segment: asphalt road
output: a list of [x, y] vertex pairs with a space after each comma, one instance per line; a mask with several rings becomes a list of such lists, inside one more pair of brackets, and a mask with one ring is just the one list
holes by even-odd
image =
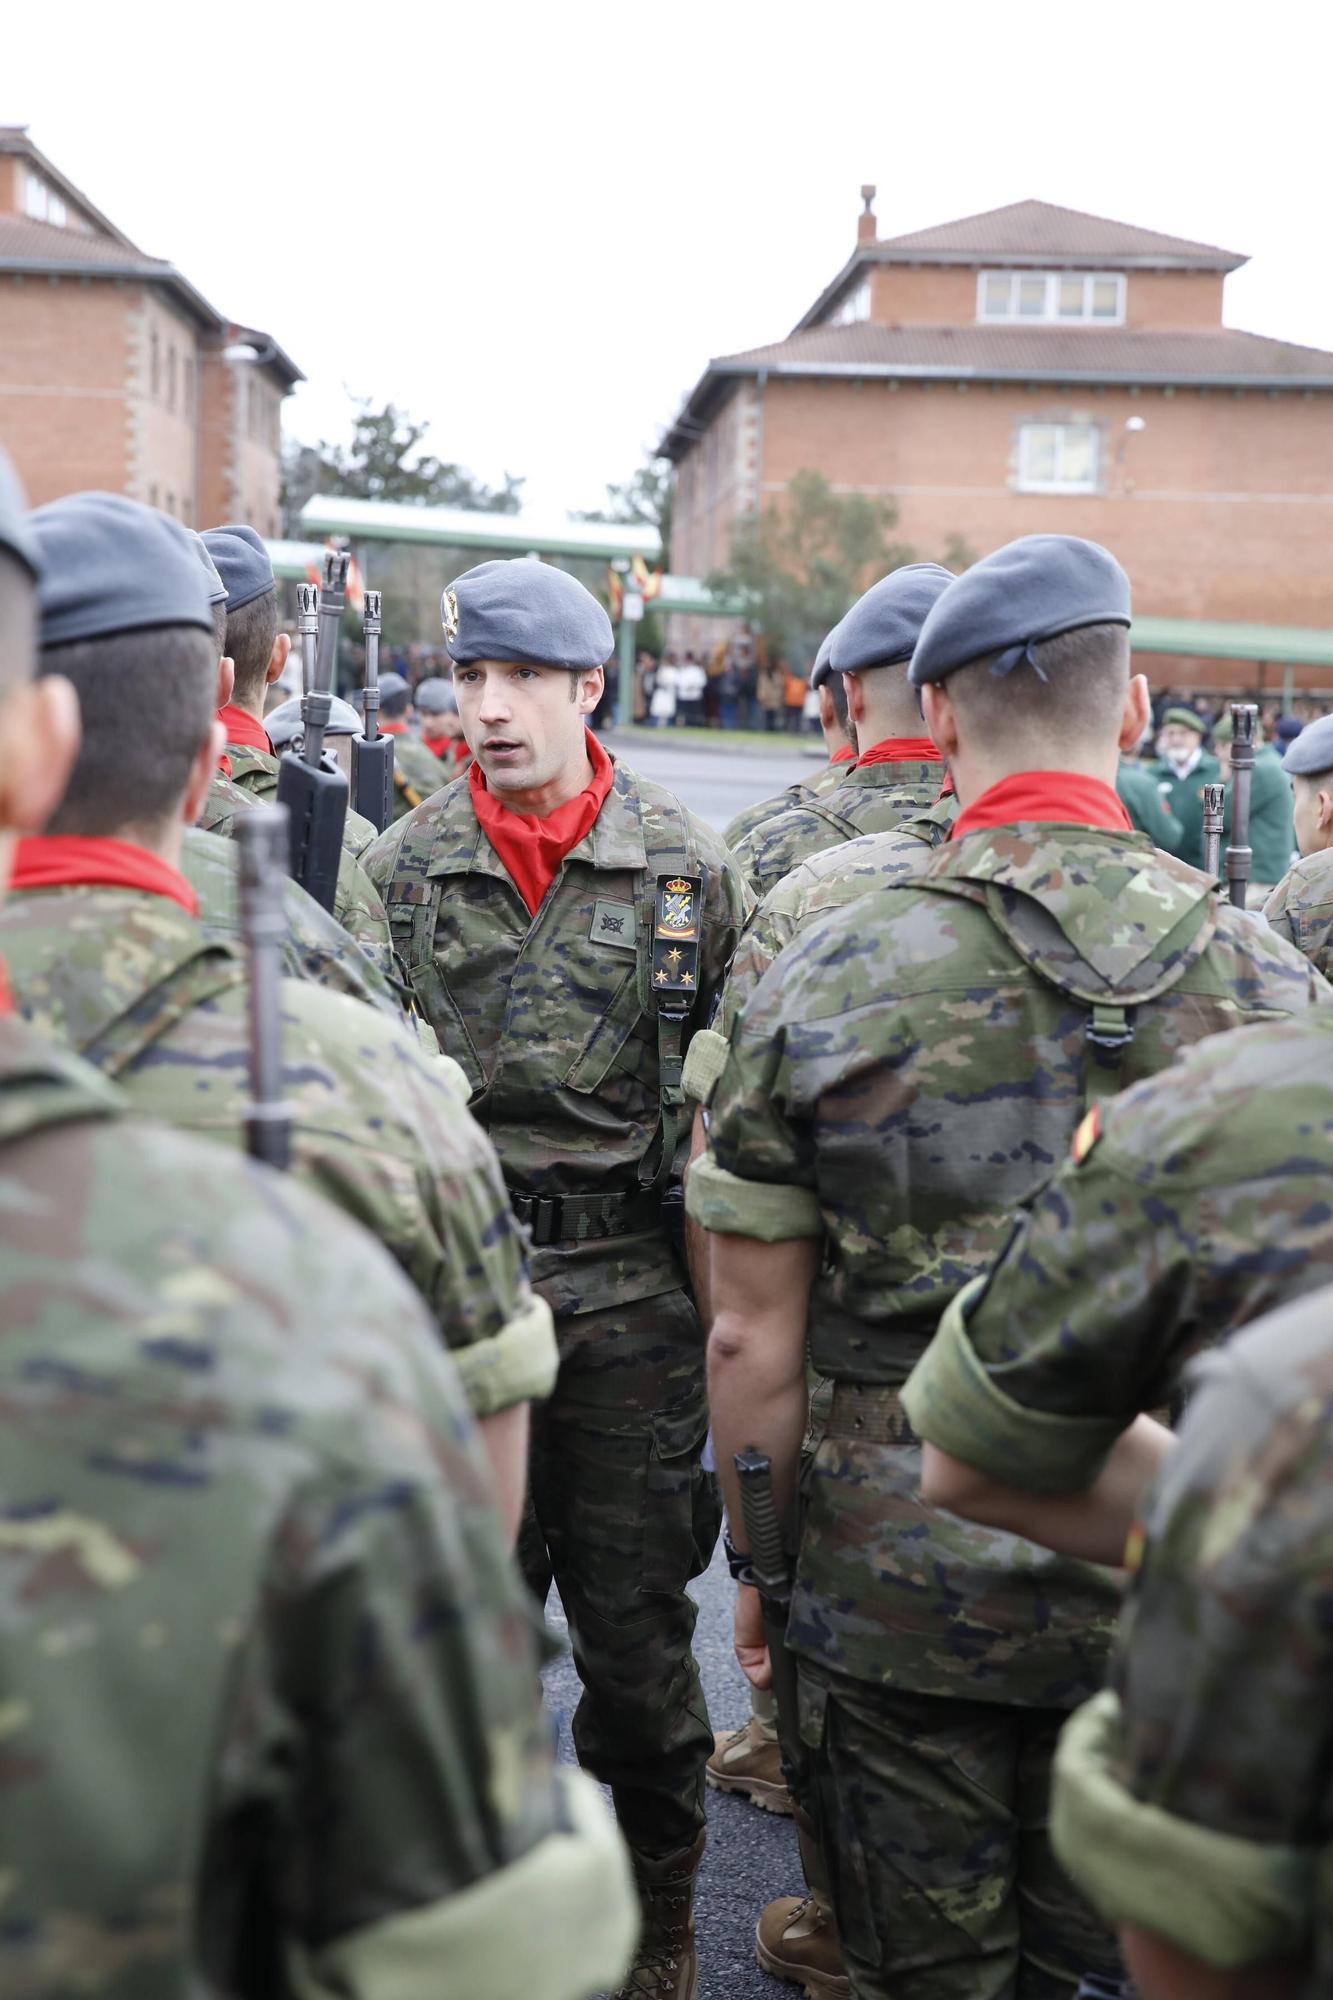
[[636, 770], [673, 790], [689, 808], [719, 831], [744, 807], [781, 790], [801, 778], [807, 779], [823, 765], [822, 747], [816, 741], [810, 746], [821, 754], [810, 756], [775, 737], [773, 747], [751, 741], [729, 741], [719, 733], [716, 745], [673, 741], [673, 731], [632, 731], [628, 736], [622, 731], [607, 732], [606, 744]]

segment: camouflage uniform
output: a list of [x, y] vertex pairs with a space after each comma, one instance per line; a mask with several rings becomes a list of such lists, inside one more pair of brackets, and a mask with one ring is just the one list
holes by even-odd
[[617, 1976], [632, 1939], [631, 1893], [605, 1818], [578, 1775], [553, 1768], [535, 1691], [537, 1648], [457, 1382], [410, 1287], [362, 1232], [293, 1182], [123, 1113], [123, 1100], [93, 1072], [8, 1019], [0, 1027], [0, 1595], [0, 1881], [0, 1989], [15, 2000], [175, 2000], [182, 1994], [313, 1992], [439, 1994], [441, 1964], [459, 1994], [579, 1996]]
[[1295, 1990], [1312, 1995], [1333, 1992], [1333, 1912], [1328, 1781], [1333, 1752], [1333, 1295], [1325, 1289], [1263, 1321], [1208, 1358], [1179, 1444], [1146, 1502], [1146, 1544], [1120, 1631], [1111, 1685], [1068, 1724], [1057, 1762], [1053, 1833], [1062, 1858], [1110, 1919], [1161, 1935], [1212, 1966], [1239, 1967], [1296, 1956], [1306, 1972]]
[[796, 804], [820, 798], [837, 787], [853, 768], [854, 755], [835, 762], [831, 761], [819, 769], [812, 777], [795, 782], [779, 794], [769, 796], [744, 809], [729, 822], [722, 834], [724, 844], [733, 851], [766, 821]]
[[[665, 791], [621, 766], [591, 832], [570, 851], [534, 920], [478, 823], [464, 777], [386, 832], [366, 860], [386, 903], [400, 961], [424, 1014], [467, 1074], [474, 1112], [491, 1135], [516, 1206], [533, 1227], [533, 1283], [555, 1312], [561, 1371], [553, 1400], [535, 1419], [531, 1466], [532, 1512], [521, 1547], [526, 1573], [542, 1599], [555, 1577], [585, 1692], [573, 1725], [580, 1760], [611, 1786], [621, 1824], [637, 1853], [660, 1857], [689, 1848], [703, 1825], [703, 1762], [713, 1744], [690, 1643], [696, 1610], [683, 1586], [710, 1558], [719, 1518], [713, 1480], [699, 1468], [706, 1423], [703, 1338], [678, 1257], [662, 1226], [662, 1165], [678, 1159], [688, 1130], [676, 1063], [718, 988], [746, 912], [744, 891], [716, 837]], [[649, 998], [648, 963], [657, 876], [706, 872], [696, 1006], [676, 1044]], [[664, 1164], [664, 1105], [671, 1130]]]
[[393, 735], [394, 749], [394, 820], [399, 819], [422, 803], [449, 782], [454, 774], [419, 740], [405, 733]]
[[1297, 947], [1326, 978], [1333, 969], [1333, 848], [1315, 852], [1296, 862], [1275, 888], [1263, 907], [1263, 914], [1275, 931]]
[[789, 1634], [801, 1666], [803, 1737], [812, 1750], [837, 1916], [856, 1994], [977, 2000], [1012, 1992], [1022, 1956], [1025, 1994], [1067, 1995], [1081, 1970], [1114, 1970], [1114, 1953], [1050, 1860], [1043, 1835], [1044, 1789], [1054, 1737], [1067, 1708], [1099, 1685], [1117, 1593], [1109, 1575], [929, 1508], [919, 1499], [919, 1450], [897, 1394], [953, 1294], [1001, 1249], [1013, 1217], [1064, 1155], [1090, 1095], [1166, 1067], [1186, 1043], [1249, 1019], [1300, 1012], [1320, 990], [1312, 970], [1253, 918], [1219, 905], [1207, 881], [1136, 835], [1032, 824], [978, 831], [938, 849], [911, 881], [879, 888], [803, 929], [760, 982], [736, 1027], [712, 1104], [709, 1156], [692, 1169], [688, 1206], [705, 1228], [771, 1240], [828, 1236], [828, 1257], [811, 1296], [811, 1363], [835, 1384], [832, 1413], [810, 1477]]
[[999, 1479], [1038, 1492], [1080, 1491], [1093, 1483], [1118, 1435], [1139, 1413], [1171, 1404], [1187, 1359], [1262, 1313], [1333, 1280], [1333, 1218], [1325, 1196], [1333, 1174], [1333, 1005], [1323, 1005], [1294, 1021], [1249, 1029], [1185, 1053], [1166, 1074], [1127, 1093], [1080, 1130], [1072, 1156], [1039, 1197], [990, 1275], [954, 1301], [904, 1394], [917, 1429], [934, 1444]]
[[[293, 1108], [292, 1170], [370, 1230], [395, 1256], [430, 1307], [444, 1341], [453, 1351], [475, 1413], [485, 1415], [550, 1391], [556, 1357], [549, 1313], [528, 1287], [521, 1247], [491, 1148], [461, 1101], [450, 1074], [421, 1051], [410, 1030], [319, 986], [282, 981], [283, 1093]], [[245, 967], [232, 947], [211, 941], [181, 908], [166, 897], [125, 889], [69, 887], [15, 892], [0, 911], [0, 945], [18, 1005], [25, 1016], [117, 1082], [140, 1113], [238, 1145], [242, 1143], [248, 1090]]]
[[761, 899], [794, 867], [812, 855], [863, 834], [889, 831], [905, 818], [926, 810], [938, 800], [945, 772], [941, 761], [924, 759], [919, 762], [855, 764], [847, 768], [839, 783], [817, 798], [798, 801], [763, 822], [733, 848], [734, 858], [754, 893]]

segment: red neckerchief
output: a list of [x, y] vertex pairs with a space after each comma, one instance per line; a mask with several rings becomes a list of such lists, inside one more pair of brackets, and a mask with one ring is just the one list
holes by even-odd
[[1033, 822], [1075, 825], [1125, 833], [1134, 830], [1124, 806], [1112, 787], [1096, 779], [1069, 772], [1043, 770], [1020, 772], [996, 783], [963, 811], [954, 823], [950, 836], [954, 841], [976, 830]]
[[10, 886], [16, 890], [53, 888], [67, 886], [123, 888], [173, 899], [190, 917], [197, 917], [199, 909], [197, 894], [186, 878], [160, 858], [136, 846], [112, 838], [70, 836], [24, 836], [17, 844]]
[[584, 837], [593, 825], [612, 786], [614, 771], [610, 758], [591, 732], [585, 732], [586, 750], [594, 771], [591, 782], [575, 797], [544, 817], [509, 809], [489, 791], [481, 768], [475, 761], [468, 772], [469, 790], [478, 820], [532, 915], [536, 915], [565, 855]]
[[951, 771], [946, 768], [936, 803], [956, 795], [956, 791]]
[[217, 717], [224, 725], [227, 744], [254, 749], [270, 755], [274, 754], [272, 742], [261, 723], [245, 710], [232, 703], [218, 710]]
[[431, 736], [423, 732], [420, 739], [425, 748], [442, 761], [452, 753], [452, 749], [455, 739], [448, 736]]
[[858, 767], [883, 763], [942, 762], [940, 752], [930, 737], [914, 738], [892, 738], [886, 739], [860, 752], [857, 758]]
[[395, 736], [406, 734], [408, 726], [405, 719], [391, 719], [389, 720], [380, 720], [378, 725], [381, 733], [386, 735]]
[[4, 961], [0, 959], [0, 1017], [11, 1016], [15, 1011], [15, 1006], [6, 968]]
[[828, 760], [830, 764], [835, 765], [852, 762], [856, 759], [856, 750], [849, 744], [845, 744], [833, 753]]
[[220, 774], [229, 779], [233, 778], [233, 766], [230, 758], [225, 751], [219, 757], [217, 769]]
[[471, 752], [465, 738], [461, 737], [453, 742], [452, 752], [455, 763], [461, 765], [467, 763], [471, 757]]

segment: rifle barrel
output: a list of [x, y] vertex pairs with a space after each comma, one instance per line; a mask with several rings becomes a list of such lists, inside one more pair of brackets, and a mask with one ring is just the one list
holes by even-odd
[[283, 1099], [280, 994], [283, 948], [287, 934], [285, 895], [288, 813], [282, 806], [258, 806], [237, 816], [234, 831], [240, 854], [239, 882], [241, 926], [249, 967], [247, 997], [250, 1099], [246, 1116], [247, 1148], [251, 1156], [279, 1169], [287, 1169], [290, 1153], [291, 1109]]

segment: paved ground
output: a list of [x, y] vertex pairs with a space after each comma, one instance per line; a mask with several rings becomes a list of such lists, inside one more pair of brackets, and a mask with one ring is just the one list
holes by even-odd
[[714, 743], [673, 743], [671, 731], [636, 730], [607, 732], [606, 743], [638, 771], [675, 791], [686, 805], [720, 831], [739, 810], [818, 770], [823, 763], [822, 745], [811, 743], [812, 756], [775, 738], [773, 747], [750, 739], [730, 742], [719, 732]]
[[[701, 1960], [700, 2000], [779, 2000], [798, 1991], [761, 1973], [754, 1960], [753, 1927], [762, 1905], [774, 1895], [800, 1892], [802, 1884], [791, 1822], [709, 1789], [709, 1840], [701, 1875], [696, 1921]], [[692, 1589], [701, 1609], [694, 1643], [715, 1730], [738, 1726], [748, 1714], [748, 1696], [731, 1648], [732, 1589], [719, 1548], [711, 1569]], [[547, 1702], [560, 1721], [561, 1757], [573, 1761], [568, 1722], [579, 1699], [579, 1682], [567, 1655], [546, 1672]], [[552, 1593], [547, 1619], [557, 1636], [565, 1635], [557, 1597]]]

